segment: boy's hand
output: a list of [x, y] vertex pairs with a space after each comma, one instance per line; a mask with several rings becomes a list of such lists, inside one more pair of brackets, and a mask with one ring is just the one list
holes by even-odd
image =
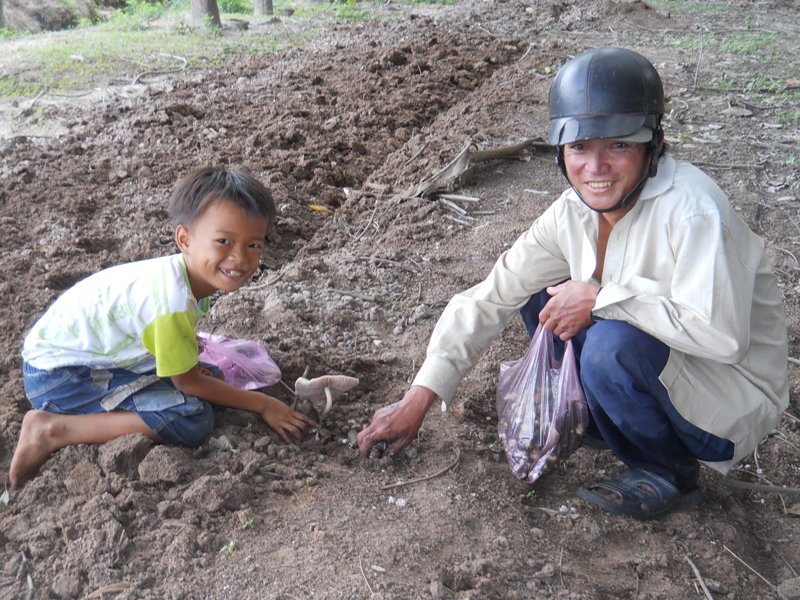
[[288, 434], [291, 434], [298, 442], [302, 440], [306, 426], [316, 427], [317, 423], [309, 417], [292, 409], [281, 401], [265, 394], [266, 400], [263, 410], [258, 411], [262, 419], [287, 443], [293, 443]]
[[170, 377], [178, 391], [196, 396], [218, 405], [256, 412], [287, 443], [291, 443], [290, 434], [298, 441], [302, 440], [306, 426], [316, 427], [317, 423], [312, 419], [292, 409], [276, 398], [254, 390], [242, 390], [214, 377], [203, 374], [197, 365], [185, 373]]

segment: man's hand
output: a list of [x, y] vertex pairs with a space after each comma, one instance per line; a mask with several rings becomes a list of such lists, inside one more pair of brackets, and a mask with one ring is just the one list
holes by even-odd
[[359, 448], [362, 455], [366, 455], [371, 447], [377, 442], [384, 441], [391, 444], [388, 449], [389, 453], [396, 453], [409, 446], [416, 437], [427, 412], [438, 396], [430, 389], [420, 386], [412, 386], [400, 401], [380, 409], [374, 414], [371, 424], [359, 433], [357, 439]]
[[568, 340], [591, 325], [591, 312], [600, 289], [599, 285], [592, 283], [574, 281], [570, 280], [558, 285], [547, 288], [547, 293], [552, 296], [540, 313], [539, 320], [543, 326], [564, 341]]

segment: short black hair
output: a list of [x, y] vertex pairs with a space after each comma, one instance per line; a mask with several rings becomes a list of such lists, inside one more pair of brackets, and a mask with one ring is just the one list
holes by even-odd
[[266, 220], [269, 229], [274, 222], [276, 215], [276, 208], [269, 190], [245, 169], [229, 169], [211, 166], [196, 169], [180, 179], [170, 197], [168, 210], [173, 226], [190, 224], [202, 214], [210, 204], [219, 201], [229, 201], [242, 208], [248, 215]]

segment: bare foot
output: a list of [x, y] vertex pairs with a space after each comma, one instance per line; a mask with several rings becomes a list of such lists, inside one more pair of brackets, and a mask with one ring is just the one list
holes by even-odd
[[23, 420], [19, 440], [11, 462], [9, 477], [12, 487], [17, 487], [49, 458], [50, 454], [59, 447], [54, 438], [52, 425], [61, 416], [37, 410], [28, 411]]

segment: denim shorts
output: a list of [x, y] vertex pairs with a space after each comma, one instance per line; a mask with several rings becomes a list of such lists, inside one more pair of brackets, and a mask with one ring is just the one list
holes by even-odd
[[213, 411], [210, 404], [194, 396], [186, 395], [177, 390], [169, 378], [162, 378], [152, 373], [136, 373], [123, 369], [94, 369], [87, 367], [62, 367], [51, 370], [40, 370], [24, 362], [23, 367], [23, 381], [26, 395], [34, 408], [52, 413], [65, 414], [89, 414], [123, 410], [137, 413], [150, 428], [164, 443], [195, 447], [201, 445], [211, 433], [214, 423]]

